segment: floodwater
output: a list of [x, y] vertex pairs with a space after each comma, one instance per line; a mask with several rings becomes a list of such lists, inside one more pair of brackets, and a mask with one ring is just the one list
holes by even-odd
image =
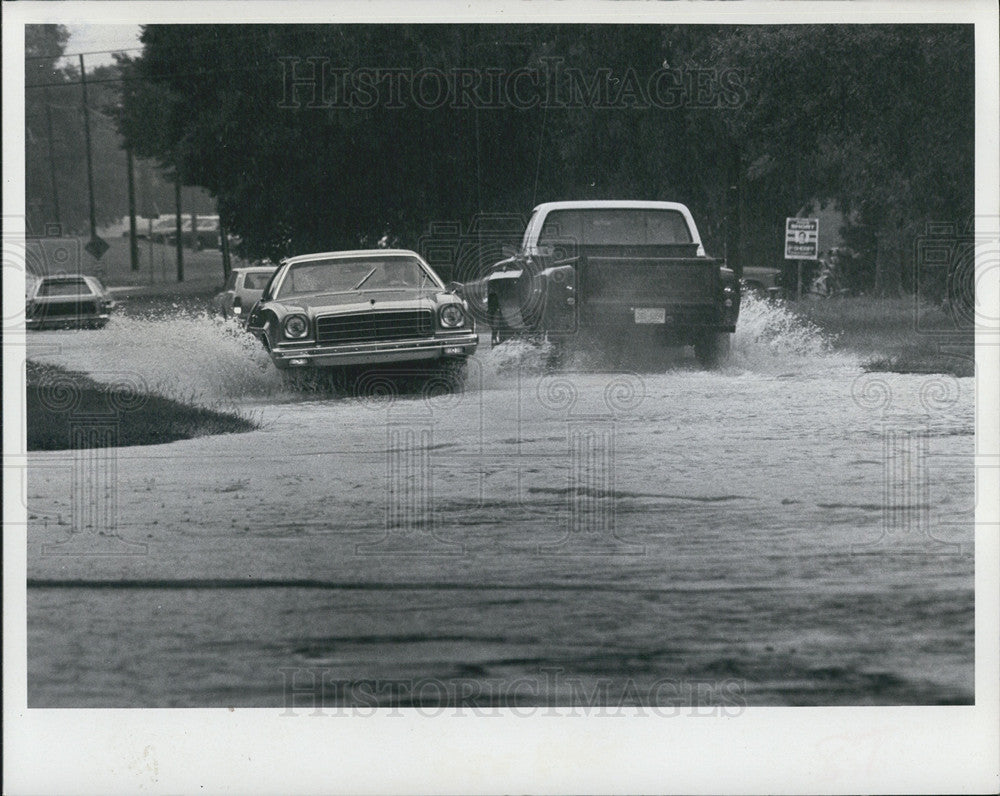
[[948, 377], [868, 373], [781, 307], [747, 300], [729, 365], [716, 373], [698, 370], [690, 353], [650, 363], [627, 340], [603, 353], [576, 352], [554, 373], [544, 369], [544, 350], [521, 342], [481, 347], [460, 394], [414, 379], [368, 379], [356, 394], [288, 390], [255, 342], [210, 317], [116, 318], [103, 331], [57, 331], [29, 335], [28, 355], [209, 406], [237, 407], [261, 421], [262, 430], [154, 446], [30, 454], [28, 476], [28, 695], [30, 707], [271, 707], [406, 706], [478, 708], [575, 704], [709, 706], [732, 713], [745, 705], [967, 704], [973, 701], [974, 380]]

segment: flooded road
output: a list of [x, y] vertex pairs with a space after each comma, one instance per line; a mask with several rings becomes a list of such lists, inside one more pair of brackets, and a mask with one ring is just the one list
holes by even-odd
[[30, 454], [27, 480], [29, 706], [164, 707], [327, 705], [544, 705], [548, 704], [783, 705], [972, 703], [973, 699], [974, 381], [946, 376], [868, 374], [783, 309], [749, 301], [741, 317], [732, 363], [718, 372], [700, 372], [689, 353], [652, 366], [624, 345], [605, 355], [575, 354], [557, 373], [544, 370], [544, 352], [519, 342], [479, 350], [462, 393], [371, 377], [357, 396], [288, 391], [255, 342], [208, 318], [116, 319], [103, 331], [38, 333], [29, 337], [28, 354], [113, 381], [125, 374], [144, 389], [221, 408], [237, 406], [261, 421], [261, 430], [146, 447]]

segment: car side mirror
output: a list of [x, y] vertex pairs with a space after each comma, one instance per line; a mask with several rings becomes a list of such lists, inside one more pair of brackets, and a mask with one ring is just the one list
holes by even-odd
[[517, 248], [509, 244], [501, 244], [501, 255], [505, 258], [513, 257], [517, 255], [518, 251]]
[[447, 291], [451, 293], [456, 293], [463, 287], [462, 283], [454, 281], [450, 281], [445, 286]]
[[555, 252], [555, 247], [551, 244], [539, 244], [537, 248], [538, 254], [543, 257], [552, 257]]

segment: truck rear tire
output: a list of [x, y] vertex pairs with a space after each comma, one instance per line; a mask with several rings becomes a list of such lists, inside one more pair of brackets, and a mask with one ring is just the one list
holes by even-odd
[[727, 358], [730, 352], [730, 333], [710, 331], [702, 334], [696, 341], [694, 347], [695, 355], [700, 365], [707, 369], [713, 369], [719, 367]]
[[490, 295], [488, 299], [488, 308], [487, 323], [490, 327], [491, 331], [491, 347], [496, 347], [511, 337], [510, 333], [504, 326], [502, 313], [499, 306], [499, 299], [494, 295]]

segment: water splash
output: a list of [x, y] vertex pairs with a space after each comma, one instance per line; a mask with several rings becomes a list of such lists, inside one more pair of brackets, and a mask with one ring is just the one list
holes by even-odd
[[739, 369], [769, 373], [788, 370], [797, 372], [819, 368], [857, 367], [856, 358], [847, 353], [834, 351], [833, 344], [835, 339], [795, 313], [783, 301], [772, 301], [749, 294], [742, 297], [739, 320], [733, 337], [731, 353], [726, 369]]
[[[856, 356], [833, 350], [834, 339], [816, 326], [798, 315], [786, 304], [748, 295], [743, 297], [740, 318], [731, 341], [731, 354], [721, 372], [729, 375], [745, 372], [769, 374], [790, 372], [798, 373], [835, 368], [857, 368]], [[653, 373], [680, 370], [700, 370], [690, 347], [666, 347], [658, 340], [655, 329], [644, 327], [631, 330], [631, 334], [611, 337], [594, 334], [576, 336], [570, 340], [556, 368], [568, 371], [592, 371], [625, 370]], [[501, 382], [513, 372], [538, 373], [554, 368], [551, 343], [541, 340], [512, 339], [495, 348], [483, 347], [477, 354], [488, 384], [492, 381]]]
[[[103, 330], [32, 334], [38, 346], [29, 346], [29, 356], [90, 374], [97, 379], [113, 380], [123, 372], [139, 377], [149, 391], [180, 401], [221, 408], [265, 402], [303, 401], [316, 396], [288, 386], [258, 341], [233, 320], [225, 320], [195, 309], [169, 307], [142, 317], [116, 315]], [[555, 366], [552, 343], [544, 340], [512, 339], [493, 349], [485, 340], [470, 366], [466, 389], [504, 389], [517, 374], [539, 375], [554, 368], [573, 372], [629, 370], [648, 374], [700, 369], [690, 349], [667, 349], [649, 340], [630, 337], [611, 340], [593, 340], [569, 346]], [[832, 339], [783, 304], [745, 296], [731, 354], [720, 375], [731, 376], [745, 373], [798, 374], [859, 366], [851, 355], [832, 351]], [[337, 391], [325, 391], [323, 397], [335, 397]]]
[[[259, 342], [233, 320], [226, 320], [203, 313], [176, 311], [171, 315], [164, 313], [142, 317], [114, 315], [104, 329], [60, 333], [58, 347], [51, 353], [42, 353], [36, 356], [91, 375], [98, 380], [113, 379], [115, 373], [128, 373], [139, 378], [148, 391], [176, 400], [207, 406], [233, 405], [279, 395], [286, 390], [282, 379]], [[29, 347], [29, 356], [36, 357]]]
[[487, 388], [497, 387], [506, 385], [513, 374], [541, 374], [548, 368], [552, 346], [548, 341], [513, 338], [495, 347], [490, 347], [489, 341], [481, 345], [475, 356], [475, 365], [481, 374], [481, 385]]

